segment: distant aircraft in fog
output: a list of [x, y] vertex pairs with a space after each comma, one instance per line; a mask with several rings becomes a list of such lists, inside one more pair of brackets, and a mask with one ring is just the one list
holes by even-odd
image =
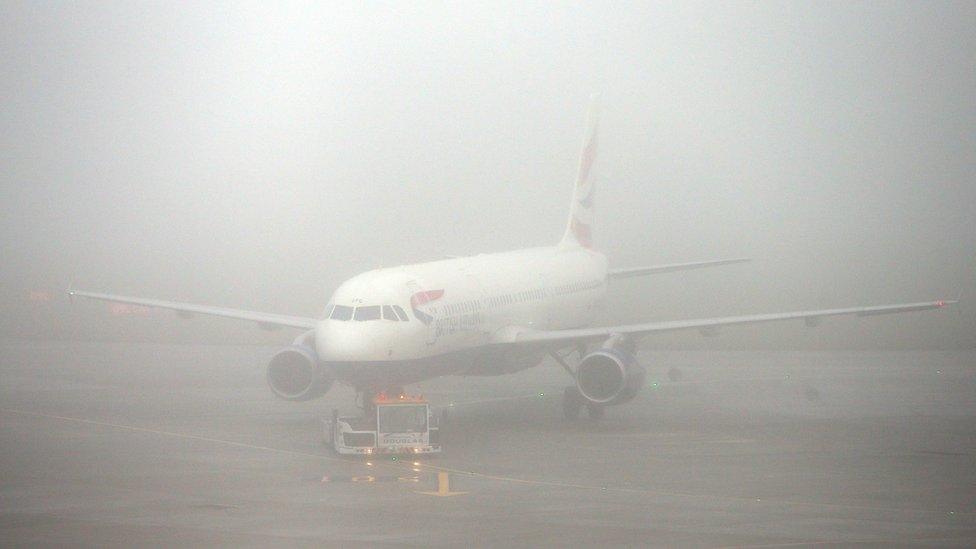
[[564, 391], [563, 408], [568, 417], [576, 418], [584, 406], [592, 417], [602, 417], [605, 407], [630, 401], [643, 386], [645, 372], [635, 359], [636, 341], [649, 334], [693, 329], [712, 336], [721, 326], [800, 319], [814, 327], [823, 317], [843, 315], [866, 316], [941, 308], [956, 301], [936, 301], [594, 327], [589, 327], [604, 299], [608, 284], [617, 279], [741, 262], [742, 258], [610, 270], [606, 257], [592, 247], [594, 184], [590, 176], [597, 149], [597, 122], [595, 109], [591, 109], [564, 237], [554, 246], [450, 259], [369, 271], [347, 280], [334, 293], [320, 318], [298, 317], [168, 301], [68, 290], [71, 296], [176, 310], [183, 315], [202, 314], [254, 321], [266, 327], [289, 327], [307, 330], [290, 345], [277, 353], [267, 367], [267, 379], [274, 394], [287, 400], [302, 401], [322, 397], [337, 380], [351, 385], [364, 394], [381, 391], [396, 394], [403, 385], [442, 375], [499, 375], [537, 366], [548, 354], [564, 367], [576, 383]]

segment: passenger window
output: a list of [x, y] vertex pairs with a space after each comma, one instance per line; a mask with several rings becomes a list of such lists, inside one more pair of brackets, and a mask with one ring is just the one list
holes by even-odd
[[393, 309], [390, 305], [384, 305], [382, 308], [383, 319], [388, 320], [397, 321], [399, 320]]
[[376, 320], [380, 318], [380, 306], [362, 306], [355, 309], [354, 320], [359, 321], [363, 321]]
[[401, 321], [408, 321], [408, 317], [402, 308], [398, 305], [394, 305], [393, 307], [396, 313], [399, 317]]
[[351, 319], [353, 314], [353, 308], [351, 307], [339, 305], [335, 305], [335, 306], [330, 315], [330, 318], [334, 320], [347, 321]]

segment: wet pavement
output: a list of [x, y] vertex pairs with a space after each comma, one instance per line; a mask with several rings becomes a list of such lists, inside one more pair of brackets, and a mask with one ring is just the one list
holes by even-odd
[[[442, 456], [417, 460], [336, 458], [322, 442], [320, 420], [335, 408], [353, 411], [353, 391], [340, 386], [318, 401], [295, 404], [274, 399], [264, 382], [264, 365], [275, 349], [259, 347], [7, 342], [0, 345], [0, 545], [277, 545], [702, 546], [894, 545], [970, 547], [976, 545], [976, 352], [688, 352], [644, 350], [639, 356], [649, 371], [646, 390], [632, 402], [609, 410], [604, 420], [563, 421], [560, 399], [569, 377], [552, 362], [516, 375], [488, 378], [443, 378], [408, 388], [448, 411]], [[449, 489], [438, 485], [439, 473], [447, 473]]]

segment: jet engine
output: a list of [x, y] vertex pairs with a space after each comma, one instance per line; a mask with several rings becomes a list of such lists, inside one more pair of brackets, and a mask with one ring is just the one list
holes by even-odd
[[579, 363], [577, 371], [577, 387], [583, 398], [591, 403], [601, 405], [612, 405], [621, 404], [634, 398], [644, 385], [645, 371], [637, 362], [633, 355], [625, 350], [613, 347], [604, 347], [588, 354]]
[[277, 397], [291, 401], [303, 401], [315, 399], [322, 396], [328, 391], [335, 380], [335, 376], [331, 369], [319, 360], [316, 352], [308, 345], [296, 344], [281, 350], [272, 357], [267, 369], [267, 378], [271, 389]]

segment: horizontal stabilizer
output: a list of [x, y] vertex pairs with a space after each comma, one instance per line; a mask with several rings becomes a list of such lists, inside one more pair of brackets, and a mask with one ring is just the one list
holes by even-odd
[[608, 273], [608, 278], [613, 279], [620, 279], [655, 274], [717, 266], [751, 261], [747, 258], [733, 258], [731, 259], [726, 259], [697, 262], [665, 264], [649, 266], [620, 269], [611, 269]]

